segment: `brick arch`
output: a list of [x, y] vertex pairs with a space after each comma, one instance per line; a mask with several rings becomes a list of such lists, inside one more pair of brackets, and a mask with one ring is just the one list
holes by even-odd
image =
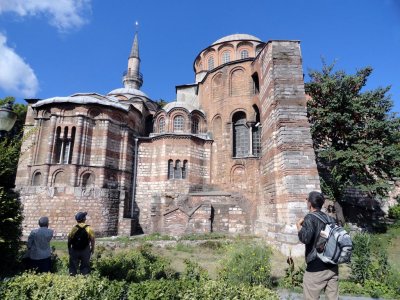
[[183, 117], [183, 127], [182, 131], [176, 131], [179, 132], [187, 132], [188, 130], [189, 118], [189, 114], [187, 110], [181, 109], [174, 109], [176, 110], [171, 110], [168, 115], [169, 119], [169, 123], [168, 130], [170, 132], [174, 132], [174, 126], [175, 118], [179, 116]]
[[214, 137], [221, 137], [222, 135], [222, 119], [220, 115], [218, 114], [214, 116], [212, 120], [212, 132]]
[[211, 89], [213, 101], [217, 101], [222, 100], [223, 96], [223, 76], [222, 72], [218, 72], [212, 77], [211, 81], [212, 91]]
[[94, 119], [95, 118], [101, 118], [102, 114], [100, 109], [96, 108], [90, 108], [87, 112], [87, 116]]
[[36, 169], [32, 174], [31, 179], [31, 185], [34, 186], [38, 186], [43, 185], [43, 178], [42, 173], [40, 169]]
[[79, 177], [79, 186], [85, 187], [90, 186], [94, 186], [96, 177], [93, 171], [89, 170], [82, 171]]
[[56, 187], [63, 187], [68, 185], [68, 179], [65, 171], [61, 168], [56, 170], [55, 170], [52, 175], [51, 186]]
[[234, 115], [239, 112], [243, 112], [246, 116], [246, 118], [247, 118], [249, 114], [245, 108], [237, 108], [235, 109], [230, 113], [229, 120], [232, 121]]
[[230, 174], [230, 181], [233, 188], [242, 190], [245, 189], [246, 189], [246, 180], [247, 176], [246, 174], [246, 170], [245, 166], [241, 164], [237, 164], [237, 165], [232, 166]]
[[249, 94], [249, 83], [248, 85], [249, 80], [247, 79], [246, 78], [244, 69], [240, 67], [236, 68], [234, 68], [230, 73], [229, 79], [230, 93], [231, 96], [236, 96], [245, 95]]

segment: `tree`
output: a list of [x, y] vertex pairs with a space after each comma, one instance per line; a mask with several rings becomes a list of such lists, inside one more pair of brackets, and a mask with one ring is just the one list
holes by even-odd
[[[16, 271], [18, 257], [18, 253], [20, 248], [20, 239], [22, 232], [21, 224], [23, 219], [22, 214], [22, 209], [21, 204], [18, 198], [18, 194], [13, 191], [14, 184], [22, 140], [22, 131], [27, 109], [25, 105], [19, 104], [13, 104], [13, 108], [17, 115], [17, 120], [12, 130], [0, 140], [0, 265], [2, 266], [0, 270], [0, 278], [9, 275]], [[7, 97], [4, 99], [0, 99], [0, 105], [10, 102], [14, 103], [14, 97]]]
[[310, 82], [305, 84], [305, 92], [312, 98], [307, 102], [308, 115], [311, 126], [311, 131], [321, 182], [322, 191], [335, 201], [335, 206], [340, 220], [344, 221], [340, 205], [347, 188], [353, 187], [361, 191], [373, 199], [386, 197], [392, 186], [390, 182], [400, 175], [400, 122], [394, 113], [389, 113], [393, 105], [388, 92], [391, 87], [379, 88], [366, 92], [361, 91], [373, 70], [370, 66], [357, 71], [355, 75], [349, 75], [342, 71], [333, 72], [334, 64], [327, 65], [323, 62], [322, 72], [313, 70], [309, 72]]

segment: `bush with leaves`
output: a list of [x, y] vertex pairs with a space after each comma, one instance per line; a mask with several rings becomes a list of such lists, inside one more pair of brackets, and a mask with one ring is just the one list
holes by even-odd
[[398, 204], [395, 205], [390, 207], [389, 210], [388, 214], [390, 218], [397, 220], [400, 220], [400, 205]]
[[268, 299], [275, 300], [279, 299], [278, 295], [273, 291], [263, 286], [250, 286], [242, 283], [232, 284], [227, 282], [208, 280], [200, 282], [191, 280], [161, 280], [157, 281], [147, 281], [136, 284], [130, 284], [128, 292], [128, 300], [140, 300], [144, 299], [149, 300], [176, 300], [180, 299], [185, 300], [219, 300], [232, 299], [255, 300]]
[[0, 278], [14, 273], [18, 269], [17, 266], [19, 256], [20, 242], [20, 237], [22, 233], [22, 229], [21, 225], [23, 217], [22, 216], [22, 210], [20, 202], [16, 194], [10, 191], [6, 191], [4, 188], [0, 187], [0, 266], [1, 264], [0, 273]]
[[304, 264], [301, 266], [295, 267], [295, 265], [294, 261], [290, 255], [287, 259], [288, 267], [285, 271], [285, 275], [281, 281], [280, 286], [287, 289], [295, 289], [301, 287], [302, 287], [304, 272], [305, 272], [305, 268]]
[[233, 284], [240, 283], [244, 283], [252, 285], [262, 285], [270, 288], [272, 284], [271, 275], [271, 257], [272, 253], [270, 248], [262, 244], [255, 244], [239, 242], [227, 247], [227, 251], [226, 258], [222, 260], [220, 269], [218, 275], [219, 279]]
[[2, 283], [0, 290], [0, 299], [7, 300], [21, 300], [40, 299], [44, 300], [65, 299], [77, 300], [84, 299], [88, 300], [103, 299], [115, 300], [116, 299], [124, 299], [126, 284], [125, 282], [111, 281], [105, 278], [101, 278], [96, 276], [83, 276], [79, 275], [74, 277], [67, 275], [61, 275], [48, 273], [44, 273], [39, 275], [32, 273], [25, 273], [20, 276], [13, 277], [12, 279]]
[[145, 280], [165, 278], [169, 278], [174, 274], [169, 267], [169, 261], [152, 253], [149, 246], [145, 245], [135, 249], [122, 251], [115, 254], [111, 252], [103, 252], [100, 257], [93, 260], [93, 267], [98, 274], [112, 280], [125, 280], [128, 282], [139, 282]]

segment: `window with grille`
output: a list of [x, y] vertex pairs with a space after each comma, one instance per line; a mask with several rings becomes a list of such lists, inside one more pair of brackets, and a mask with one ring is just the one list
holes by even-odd
[[243, 112], [238, 112], [233, 115], [232, 124], [233, 122], [233, 157], [245, 157], [249, 155], [250, 141], [249, 129], [246, 123], [246, 114]]
[[208, 70], [212, 70], [214, 67], [214, 57], [212, 56], [211, 55], [208, 59]]
[[70, 164], [72, 159], [72, 154], [74, 143], [76, 128], [72, 127], [71, 133], [69, 136], [69, 128], [65, 127], [63, 132], [62, 133], [61, 127], [58, 127], [56, 131], [55, 147], [54, 158], [55, 163], [62, 164]]
[[193, 117], [195, 118], [192, 118], [192, 126], [191, 130], [193, 134], [195, 134], [199, 133], [199, 119], [197, 117]]
[[183, 131], [184, 127], [184, 120], [183, 116], [179, 116], [181, 115], [177, 116], [176, 116], [173, 121], [173, 131], [176, 132]]
[[161, 118], [159, 121], [159, 133], [164, 133], [165, 131], [165, 118]]
[[171, 158], [169, 161], [168, 159], [168, 178], [169, 180], [174, 179], [186, 179], [187, 177], [188, 160], [184, 160], [182, 164], [181, 160], [176, 160], [174, 164], [174, 162]]
[[242, 50], [240, 53], [241, 60], [242, 59], [244, 59], [249, 57], [249, 54], [247, 50]]
[[230, 62], [230, 53], [229, 51], [225, 51], [224, 53], [223, 51], [222, 58], [222, 63], [224, 64]]

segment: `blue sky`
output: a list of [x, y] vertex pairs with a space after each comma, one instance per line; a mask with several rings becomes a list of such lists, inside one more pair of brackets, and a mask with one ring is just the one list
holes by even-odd
[[0, 98], [10, 95], [16, 97], [18, 102], [24, 102], [24, 98], [46, 98], [56, 96], [67, 96], [77, 92], [95, 92], [103, 94], [122, 86], [121, 78], [126, 66], [135, 30], [135, 21], [139, 21], [139, 38], [141, 61], [141, 71], [144, 77], [144, 84], [141, 89], [154, 100], [162, 99], [170, 101], [175, 99], [175, 86], [194, 82], [193, 61], [198, 53], [219, 38], [236, 33], [246, 33], [257, 36], [262, 40], [284, 39], [301, 40], [304, 74], [310, 69], [321, 69], [321, 56], [328, 62], [336, 61], [336, 68], [352, 73], [368, 64], [375, 69], [367, 84], [367, 89], [392, 85], [390, 93], [395, 104], [394, 111], [400, 112], [400, 0], [249, 0], [245, 1], [231, 0], [168, 0], [138, 0], [0, 0]]

